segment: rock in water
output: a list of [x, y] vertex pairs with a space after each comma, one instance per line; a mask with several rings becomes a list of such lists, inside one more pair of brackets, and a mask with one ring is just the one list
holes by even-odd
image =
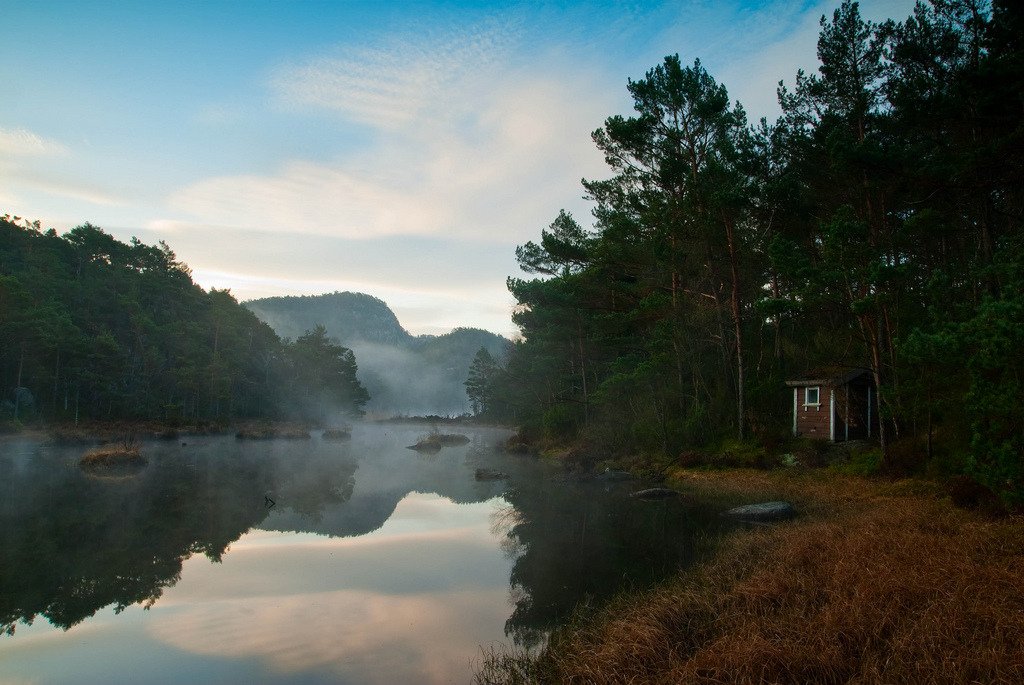
[[680, 496], [678, 491], [667, 488], [659, 488], [651, 488], [631, 493], [631, 497], [647, 500], [663, 499]]
[[605, 471], [595, 477], [596, 480], [607, 482], [619, 482], [633, 480], [634, 476], [630, 473], [626, 471], [606, 469]]
[[499, 471], [488, 469], [481, 468], [476, 469], [475, 476], [476, 480], [480, 481], [493, 480], [502, 480], [507, 478], [506, 474]]
[[424, 453], [435, 453], [441, 450], [443, 446], [438, 443], [421, 441], [414, 445], [407, 446], [408, 449]]
[[734, 508], [723, 513], [727, 516], [750, 521], [771, 521], [787, 519], [795, 515], [795, 510], [789, 502], [781, 501], [768, 502], [746, 505]]

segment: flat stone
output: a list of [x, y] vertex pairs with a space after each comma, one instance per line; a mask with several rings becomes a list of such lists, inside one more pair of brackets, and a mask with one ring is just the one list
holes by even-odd
[[681, 492], [667, 488], [650, 488], [631, 493], [631, 497], [648, 500], [663, 499], [680, 496]]
[[770, 521], [787, 519], [795, 515], [795, 510], [789, 502], [781, 501], [768, 502], [746, 505], [734, 508], [724, 512], [724, 516], [753, 521]]

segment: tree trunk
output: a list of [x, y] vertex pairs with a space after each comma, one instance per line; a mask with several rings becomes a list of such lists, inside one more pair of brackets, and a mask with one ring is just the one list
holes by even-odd
[[866, 314], [860, 318], [862, 327], [867, 335], [867, 341], [870, 349], [872, 368], [872, 373], [876, 388], [876, 393], [878, 408], [879, 432], [879, 444], [882, 455], [881, 460], [883, 465], [888, 466], [888, 433], [885, 421], [881, 413], [883, 386], [883, 378], [881, 360], [881, 351], [876, 328]]
[[731, 282], [731, 307], [735, 340], [737, 375], [737, 429], [738, 439], [742, 441], [745, 436], [744, 417], [745, 413], [744, 400], [744, 364], [739, 293], [739, 277], [733, 223], [726, 217], [725, 223], [730, 264]]
[[56, 353], [57, 354], [53, 387], [51, 402], [54, 414], [56, 415], [59, 388], [60, 366], [61, 356], [59, 347]]
[[[777, 368], [782, 357], [781, 346], [781, 317], [777, 314], [773, 317], [774, 339], [774, 355]], [[771, 280], [772, 295], [774, 299], [779, 300], [779, 290], [777, 274], [773, 270]]]
[[582, 328], [579, 320], [577, 318], [578, 348], [580, 359], [580, 371], [584, 410], [584, 425], [589, 424], [589, 402], [586, 375], [586, 369], [583, 344]]
[[15, 421], [19, 418], [20, 402], [21, 392], [24, 355], [24, 351], [25, 345], [23, 340], [20, 347], [19, 361], [15, 391], [14, 416]]

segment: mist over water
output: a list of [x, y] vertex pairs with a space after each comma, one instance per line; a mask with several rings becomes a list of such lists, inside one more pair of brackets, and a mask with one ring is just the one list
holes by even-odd
[[358, 368], [357, 377], [371, 396], [365, 410], [379, 416], [406, 415], [460, 415], [471, 410], [464, 386], [473, 357], [482, 346], [496, 358], [503, 357], [508, 340], [489, 332], [472, 328], [458, 328], [446, 334], [414, 336], [407, 332], [384, 301], [362, 293], [341, 292], [316, 296], [267, 298], [243, 303], [282, 337], [294, 339], [318, 325], [323, 325], [329, 336], [354, 352]]
[[[641, 502], [627, 496], [637, 484], [573, 483], [540, 461], [497, 453], [492, 446], [509, 433], [496, 429], [468, 429], [469, 443], [425, 456], [406, 448], [427, 430], [423, 425], [356, 423], [349, 441], [240, 441], [228, 436], [184, 437], [183, 442], [143, 444], [149, 464], [140, 471], [117, 474], [88, 473], [76, 465], [82, 450], [27, 441], [0, 443], [0, 620], [14, 635], [0, 635], [0, 679], [40, 679], [46, 682], [110, 682], [123, 676], [119, 664], [131, 664], [131, 678], [141, 682], [468, 682], [480, 646], [502, 641], [534, 646], [581, 601], [605, 598], [627, 585], [648, 583], [693, 561], [696, 541], [726, 525], [715, 512], [679, 501]], [[505, 479], [477, 480], [477, 468], [502, 471]]]
[[421, 354], [394, 346], [357, 340], [350, 344], [359, 365], [357, 376], [370, 393], [371, 399], [367, 406], [369, 411], [387, 416], [396, 415], [416, 416], [437, 415], [454, 416], [469, 412], [470, 408], [463, 383], [468, 373], [469, 366], [432, 364], [426, 363]]

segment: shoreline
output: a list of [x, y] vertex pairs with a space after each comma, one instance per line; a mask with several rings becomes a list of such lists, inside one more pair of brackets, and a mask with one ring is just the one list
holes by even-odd
[[[307, 421], [243, 419], [225, 423], [202, 422], [194, 423], [178, 423], [154, 421], [109, 421], [73, 423], [59, 423], [48, 425], [29, 425], [13, 431], [0, 433], [0, 442], [28, 439], [53, 441], [68, 444], [94, 445], [121, 439], [126, 435], [147, 440], [174, 439], [178, 437], [209, 435], [224, 435], [250, 430], [272, 430], [283, 433], [296, 430], [314, 431], [337, 429], [338, 425]], [[349, 426], [362, 422], [370, 424], [404, 424], [428, 426], [434, 424], [492, 428], [507, 428], [511, 427], [489, 422], [476, 422], [471, 419], [424, 416], [410, 417], [394, 417], [382, 419], [350, 419], [337, 423]]]
[[555, 630], [547, 646], [534, 656], [513, 650], [487, 652], [475, 678], [480, 683], [561, 682], [1024, 682], [1024, 516], [993, 519], [953, 506], [936, 483], [918, 480], [880, 481], [818, 469], [708, 471], [676, 469], [667, 474], [668, 485], [729, 500], [761, 501], [785, 498], [799, 511], [792, 521], [730, 532], [706, 560], [649, 590], [625, 594]]

